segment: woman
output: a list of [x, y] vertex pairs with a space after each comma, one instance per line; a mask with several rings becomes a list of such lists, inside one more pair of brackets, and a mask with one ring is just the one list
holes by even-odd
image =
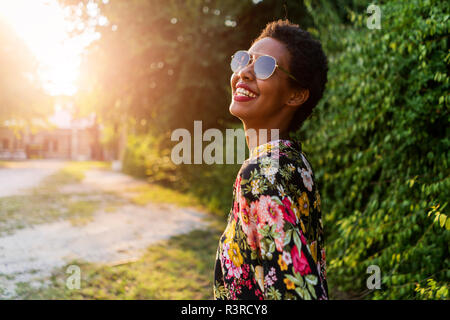
[[[251, 156], [243, 164], [236, 178], [233, 193], [233, 205], [228, 218], [228, 224], [220, 240], [216, 257], [214, 293], [215, 299], [328, 299], [328, 293], [325, 269], [325, 256], [319, 192], [312, 168], [302, 150], [300, 142], [289, 138], [290, 134], [298, 130], [322, 96], [327, 78], [327, 61], [319, 42], [311, 38], [310, 34], [286, 20], [278, 20], [267, 25], [248, 51], [238, 51], [232, 58], [231, 66], [233, 73], [231, 78], [232, 98], [230, 113], [242, 120]], [[264, 141], [260, 136], [251, 134], [260, 132], [268, 129], [268, 140]]]

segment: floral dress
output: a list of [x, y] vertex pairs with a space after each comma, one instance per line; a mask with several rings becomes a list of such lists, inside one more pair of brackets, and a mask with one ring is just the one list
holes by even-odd
[[321, 202], [313, 171], [302, 150], [300, 141], [280, 139], [256, 147], [239, 171], [233, 187], [233, 204], [228, 217], [228, 224], [218, 244], [214, 274], [214, 299], [328, 299], [328, 294], [321, 213]]

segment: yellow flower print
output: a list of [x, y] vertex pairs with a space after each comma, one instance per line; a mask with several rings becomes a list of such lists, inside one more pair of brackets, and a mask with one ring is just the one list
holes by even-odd
[[263, 152], [269, 152], [273, 150], [273, 145], [269, 144], [262, 145], [265, 146], [261, 149], [265, 151]]
[[286, 283], [286, 287], [288, 290], [292, 290], [290, 289], [294, 290], [295, 289], [295, 285], [293, 281], [292, 281], [287, 278], [285, 278], [284, 281], [285, 285]]
[[240, 211], [242, 220], [246, 225], [249, 223], [249, 218], [247, 213], [246, 212]]
[[251, 157], [258, 157], [263, 154], [267, 152], [271, 152], [272, 151], [274, 147], [270, 144], [262, 144], [262, 145], [255, 147], [252, 152]]
[[236, 222], [234, 219], [228, 226], [225, 233], [226, 237], [227, 238], [223, 241], [226, 243], [230, 243], [234, 237], [235, 235], [235, 230]]
[[316, 200], [314, 202], [314, 208], [316, 208], [319, 212], [321, 209], [321, 200], [319, 192], [316, 189], [315, 197], [316, 195]]
[[242, 264], [243, 262], [243, 258], [240, 252], [240, 250], [238, 244], [233, 242], [233, 243], [230, 244], [230, 248], [228, 250], [228, 254], [230, 258], [230, 259], [235, 266], [239, 268]]
[[312, 256], [315, 262], [317, 263], [317, 243], [318, 242], [314, 241], [310, 244], [309, 248]]
[[[304, 234], [305, 232], [306, 234], [306, 229], [302, 220], [300, 217], [301, 214], [300, 205], [298, 207], [294, 202], [292, 205], [292, 208], [295, 214], [298, 219], [299, 223], [300, 221], [301, 228]], [[301, 196], [299, 199], [299, 204], [301, 204], [301, 200], [300, 202]]]
[[260, 289], [264, 292], [264, 274], [263, 267], [258, 265], [258, 266], [255, 267], [255, 277]]
[[301, 230], [302, 228], [303, 233], [306, 233], [306, 229], [302, 220], [300, 219], [299, 219], [301, 226]]
[[309, 216], [309, 200], [307, 195], [306, 192], [303, 192], [299, 198], [298, 200], [299, 204], [299, 209], [300, 213], [306, 216]]
[[283, 260], [282, 255], [279, 255], [278, 263], [280, 267], [281, 270], [284, 271], [288, 269], [286, 262]]

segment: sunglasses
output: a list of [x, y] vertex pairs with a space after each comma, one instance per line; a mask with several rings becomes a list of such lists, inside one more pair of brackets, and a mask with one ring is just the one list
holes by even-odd
[[[274, 57], [267, 55], [260, 55], [254, 62], [254, 71], [257, 78], [263, 80], [268, 79], [274, 72], [276, 68], [277, 68], [284, 72], [291, 78], [297, 82], [298, 81], [290, 72], [278, 65], [276, 60]], [[243, 50], [239, 50], [231, 57], [231, 61], [230, 65], [233, 72], [236, 72], [245, 67], [250, 63], [251, 57], [248, 51]]]

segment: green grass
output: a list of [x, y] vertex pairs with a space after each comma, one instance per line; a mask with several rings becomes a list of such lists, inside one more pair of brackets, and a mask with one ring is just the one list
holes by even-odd
[[83, 180], [84, 176], [84, 171], [92, 169], [106, 169], [110, 168], [110, 163], [105, 162], [87, 161], [85, 162], [68, 162], [64, 167], [54, 174], [49, 176], [44, 179], [42, 183], [38, 187], [33, 190], [36, 193], [42, 193], [57, 192], [60, 187], [70, 184], [79, 183]]
[[69, 290], [66, 286], [67, 273], [65, 273], [66, 267], [54, 272], [49, 286], [37, 289], [28, 284], [22, 284], [18, 289], [16, 298], [27, 299], [149, 299], [153, 300], [166, 299], [213, 299], [213, 275], [215, 256], [219, 238], [224, 228], [224, 222], [214, 217], [208, 230], [195, 230], [187, 234], [180, 235], [154, 245], [150, 246], [139, 260], [115, 266], [105, 266], [74, 261], [67, 265], [77, 264], [81, 269], [81, 289]]
[[13, 196], [0, 198], [0, 234], [9, 233], [17, 229], [21, 229], [33, 225], [50, 222], [62, 219], [72, 219], [76, 224], [79, 219], [87, 220], [99, 206], [100, 201], [92, 199], [86, 200], [82, 200], [74, 199], [74, 195], [47, 195], [35, 195]]
[[137, 194], [131, 200], [136, 204], [141, 205], [145, 205], [149, 203], [170, 203], [175, 204], [181, 206], [190, 206], [194, 207], [201, 208], [200, 202], [195, 198], [186, 193], [182, 193], [178, 191], [165, 187], [155, 184], [149, 184], [147, 185], [131, 188], [125, 191], [133, 192]]
[[10, 233], [17, 229], [21, 229], [33, 225], [66, 219], [77, 225], [89, 222], [92, 218], [94, 213], [101, 205], [106, 204], [110, 206], [121, 204], [123, 200], [113, 195], [106, 193], [86, 193], [62, 194], [57, 192], [62, 186], [75, 183], [79, 183], [83, 179], [85, 170], [93, 168], [107, 168], [109, 164], [97, 162], [71, 162], [56, 173], [45, 178], [39, 186], [30, 190], [30, 194], [5, 197], [0, 198], [0, 235], [6, 233]]

